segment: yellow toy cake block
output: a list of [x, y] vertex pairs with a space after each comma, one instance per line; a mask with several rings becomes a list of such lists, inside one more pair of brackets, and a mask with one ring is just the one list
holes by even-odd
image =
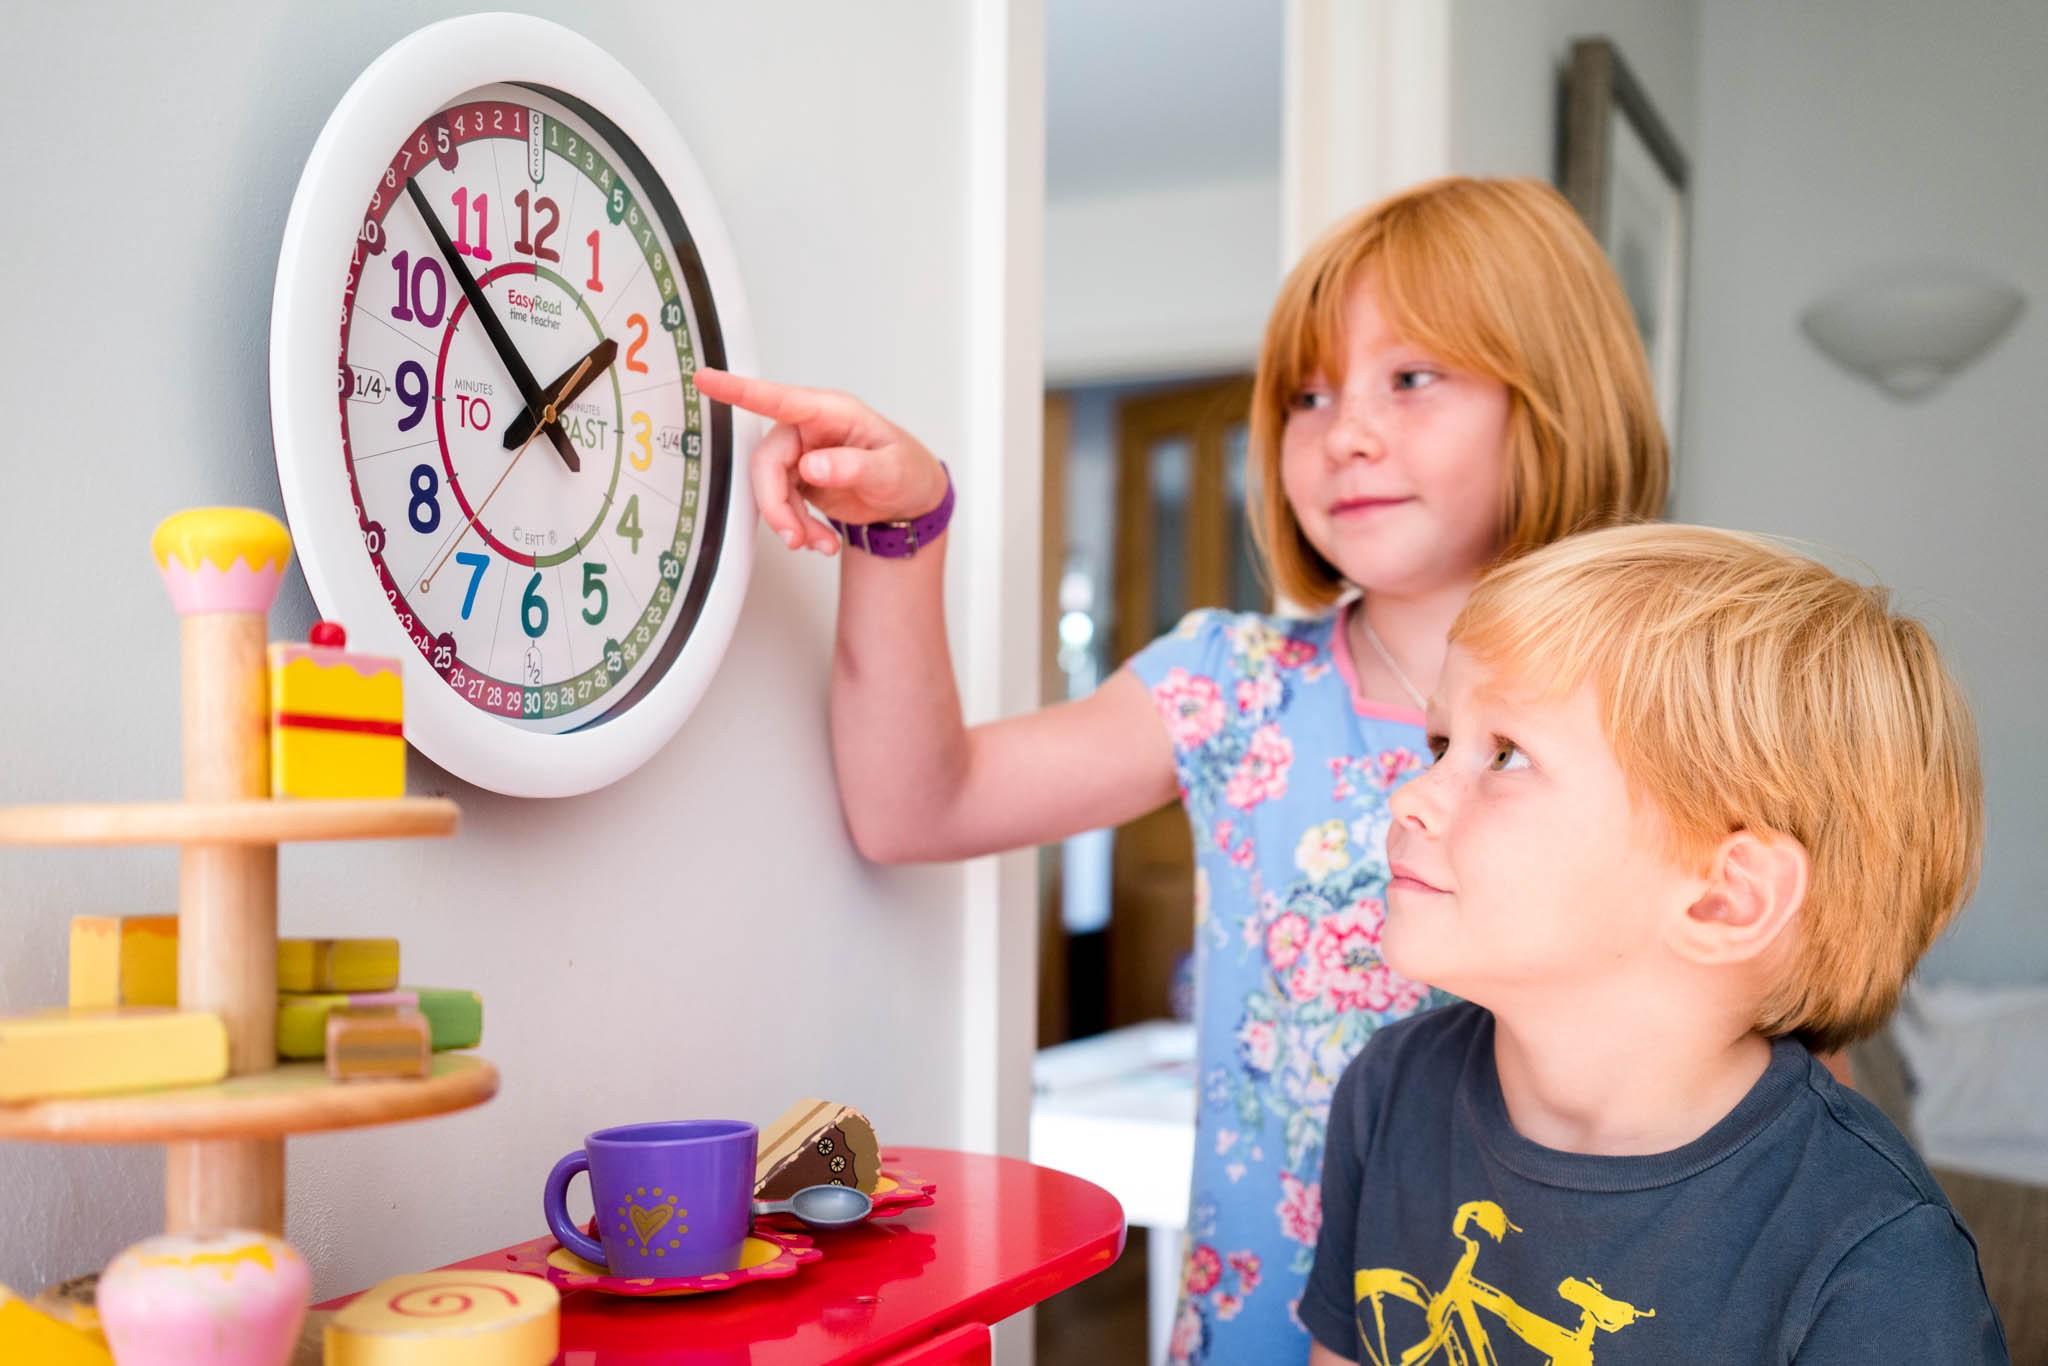
[[177, 1003], [177, 918], [173, 915], [144, 916], [74, 916], [71, 921], [68, 1002], [71, 1007], [105, 1009], [126, 1006], [174, 1007]]
[[82, 1331], [47, 1314], [0, 1285], [0, 1363], [33, 1363], [37, 1366], [112, 1366], [112, 1357], [107, 1347]]
[[323, 798], [396, 798], [404, 795], [405, 747], [402, 724], [403, 688], [398, 659], [346, 652], [346, 634], [338, 624], [324, 621], [315, 625], [309, 644], [274, 643], [269, 647], [271, 715], [271, 786], [274, 797]]
[[426, 1018], [416, 1010], [383, 1007], [358, 1010], [347, 1008], [333, 1010], [327, 1015], [325, 1061], [327, 1076], [337, 1081], [373, 1079], [426, 1077], [430, 1069], [430, 1033]]
[[[176, 1007], [178, 926], [177, 916], [72, 917], [68, 1004], [74, 1008], [105, 1009], [132, 1006]], [[396, 989], [400, 973], [400, 942], [390, 938], [279, 940], [277, 974], [281, 992], [381, 992]]]
[[214, 1082], [226, 1075], [228, 1061], [226, 1032], [218, 1015], [141, 1007], [116, 1010], [58, 1010], [0, 1019], [0, 1102], [119, 1092]]
[[498, 1366], [550, 1366], [559, 1350], [559, 1293], [544, 1279], [507, 1272], [454, 1269], [391, 1278], [366, 1292], [335, 1314], [326, 1327], [326, 1366], [441, 1366], [452, 1363]]
[[400, 974], [400, 946], [395, 938], [364, 938], [356, 939], [280, 939], [276, 985], [281, 992], [314, 993], [386, 992], [396, 989]]

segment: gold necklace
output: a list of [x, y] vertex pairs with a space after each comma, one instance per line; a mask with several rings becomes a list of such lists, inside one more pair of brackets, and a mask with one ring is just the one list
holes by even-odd
[[1358, 610], [1361, 624], [1368, 642], [1393, 676], [1410, 697], [1419, 711], [1427, 711], [1427, 700], [1401, 669], [1375, 631], [1366, 613], [1365, 606], [1361, 599]]

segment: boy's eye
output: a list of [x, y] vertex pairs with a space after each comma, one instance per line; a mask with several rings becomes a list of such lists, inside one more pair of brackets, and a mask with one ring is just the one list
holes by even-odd
[[1448, 748], [1448, 740], [1447, 736], [1431, 734], [1427, 737], [1426, 744], [1433, 761], [1441, 760]]
[[1528, 757], [1515, 742], [1504, 737], [1496, 737], [1492, 754], [1489, 763], [1489, 768], [1494, 771], [1510, 771], [1527, 768], [1530, 764]]
[[1439, 371], [1423, 368], [1410, 368], [1397, 371], [1394, 378], [1394, 387], [1398, 390], [1414, 390], [1423, 388], [1433, 384], [1443, 378]]

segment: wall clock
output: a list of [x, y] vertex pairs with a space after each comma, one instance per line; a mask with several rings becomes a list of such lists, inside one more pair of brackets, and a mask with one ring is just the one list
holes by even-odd
[[657, 101], [621, 64], [577, 33], [528, 16], [486, 14], [445, 21], [409, 35], [378, 58], [342, 97], [310, 153], [284, 231], [271, 317], [271, 417], [284, 504], [312, 594], [323, 615], [342, 621], [358, 645], [406, 658], [406, 737], [457, 776], [509, 795], [552, 796], [589, 791], [636, 768], [675, 733], [708, 684], [737, 619], [749, 567], [754, 507], [735, 453], [752, 446], [752, 421], [700, 398], [691, 379], [699, 364], [752, 370], [751, 332], [728, 240], [700, 169]]

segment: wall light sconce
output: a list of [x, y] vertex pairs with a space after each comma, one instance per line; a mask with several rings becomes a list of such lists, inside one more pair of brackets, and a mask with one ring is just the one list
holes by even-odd
[[1924, 397], [1983, 353], [2007, 331], [2025, 307], [2025, 296], [2017, 289], [1966, 269], [1929, 265], [1902, 265], [1860, 278], [1822, 297], [1800, 315], [1801, 328], [1820, 351], [1903, 401]]

